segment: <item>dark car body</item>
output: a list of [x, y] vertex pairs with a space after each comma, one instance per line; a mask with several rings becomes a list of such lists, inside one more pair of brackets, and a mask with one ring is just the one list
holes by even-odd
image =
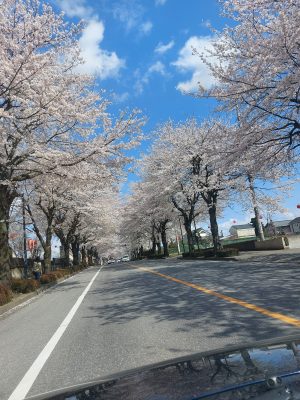
[[296, 337], [289, 337], [273, 340], [257, 342], [244, 346], [228, 347], [220, 350], [200, 353], [163, 362], [104, 377], [96, 381], [86, 383], [73, 387], [62, 389], [30, 398], [32, 400], [117, 400], [194, 400], [198, 399], [239, 400], [253, 399], [266, 400], [275, 400], [279, 399], [292, 400], [300, 399], [300, 335]]

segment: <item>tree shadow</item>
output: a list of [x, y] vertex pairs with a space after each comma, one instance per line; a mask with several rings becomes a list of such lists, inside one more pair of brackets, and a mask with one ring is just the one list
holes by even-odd
[[[125, 266], [115, 266], [102, 271], [110, 273], [109, 279], [103, 280], [100, 287], [92, 289], [90, 293], [99, 297], [98, 305], [89, 306], [90, 314], [83, 318], [93, 318], [98, 317], [100, 325], [118, 324], [122, 325], [139, 318], [148, 316], [158, 324], [165, 321], [174, 322], [180, 321], [180, 324], [172, 325], [174, 332], [197, 332], [197, 340], [204, 338], [232, 338], [232, 344], [238, 338], [242, 341], [267, 339], [300, 332], [298, 328], [286, 324], [280, 321], [243, 307], [201, 292], [189, 287], [143, 271], [139, 271], [135, 267], [142, 264]], [[160, 262], [159, 272], [207, 287], [224, 294], [279, 312], [290, 315], [299, 315], [298, 306], [299, 300], [297, 279], [289, 279], [282, 274], [272, 281], [272, 270], [250, 265], [245, 270], [234, 263], [223, 265], [216, 263], [208, 266], [192, 263], [186, 268], [182, 269], [182, 263], [178, 269], [175, 262], [173, 269], [168, 265]], [[300, 272], [296, 271], [297, 278], [300, 278]], [[147, 261], [147, 267], [152, 266]], [[125, 273], [120, 275], [120, 269]], [[158, 266], [157, 262], [152, 264]]]
[[75, 281], [71, 280], [71, 281], [60, 282], [60, 283], [50, 288], [47, 292], [52, 293], [54, 292], [52, 291], [59, 292], [64, 292], [72, 290], [76, 288], [80, 288], [84, 289], [86, 287], [86, 283], [85, 282]]

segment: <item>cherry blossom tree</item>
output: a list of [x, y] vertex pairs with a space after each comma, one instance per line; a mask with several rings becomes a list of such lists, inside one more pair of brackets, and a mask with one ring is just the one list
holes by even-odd
[[64, 175], [64, 169], [75, 165], [85, 160], [96, 163], [105, 155], [115, 155], [135, 145], [143, 122], [135, 110], [129, 113], [123, 111], [118, 118], [112, 118], [107, 111], [108, 102], [103, 98], [100, 91], [96, 92], [93, 79], [76, 71], [81, 62], [78, 40], [82, 25], [71, 25], [64, 22], [62, 15], [56, 15], [50, 6], [35, 0], [5, 0], [0, 5], [0, 78], [0, 198], [0, 279], [8, 275], [9, 263], [8, 228], [10, 206], [18, 194], [19, 188], [23, 182], [55, 170], [57, 174]]
[[295, 178], [295, 166], [289, 149], [283, 149], [279, 143], [275, 143], [271, 146], [259, 143], [259, 139], [261, 134], [259, 125], [250, 125], [238, 115], [238, 123], [232, 127], [232, 154], [236, 153], [241, 162], [235, 163], [235, 168], [232, 174], [240, 181], [236, 187], [244, 203], [249, 211], [249, 202], [253, 209], [260, 240], [264, 240], [264, 234], [261, 222], [261, 213], [260, 208], [276, 210], [283, 209], [280, 205], [282, 191], [287, 196], [293, 179]]
[[141, 253], [140, 249], [145, 247], [145, 244], [151, 242], [151, 252], [154, 256], [157, 248], [158, 255], [161, 255], [161, 242], [163, 246], [163, 256], [169, 256], [167, 232], [171, 224], [174, 217], [173, 208], [166, 195], [163, 191], [159, 193], [157, 191], [157, 182], [153, 182], [150, 175], [147, 174], [147, 169], [145, 160], [140, 161], [143, 165], [142, 181], [132, 185], [132, 193], [127, 202], [124, 209], [123, 226], [123, 236], [135, 251], [137, 253]]
[[300, 30], [299, 22], [300, 16], [300, 5], [299, 0], [284, 0], [280, 1], [268, 0], [221, 0], [224, 15], [233, 21], [233, 26], [224, 28], [221, 33], [214, 31], [216, 38], [211, 49], [206, 50], [209, 55], [198, 54], [208, 66], [216, 81], [215, 86], [208, 90], [200, 87], [200, 95], [211, 96], [221, 100], [221, 109], [228, 111], [234, 111], [238, 107], [243, 118], [249, 123], [258, 126], [261, 133], [260, 142], [271, 144], [276, 141], [283, 147], [287, 145], [294, 149], [299, 146], [300, 123], [299, 119], [300, 89], [300, 50], [299, 46]]
[[[180, 160], [181, 155], [178, 148], [179, 132], [175, 133], [173, 131], [174, 127], [170, 121], [164, 125], [156, 132], [157, 138], [152, 146], [150, 154], [144, 157], [141, 161], [143, 168], [142, 176], [143, 180], [150, 183], [152, 196], [154, 195], [156, 200], [160, 197], [162, 210], [167, 209], [166, 205], [168, 204], [170, 221], [176, 219], [181, 215], [186, 230], [189, 252], [192, 253], [194, 248], [192, 229], [192, 222], [203, 210], [199, 204], [201, 196], [199, 191], [188, 177]], [[178, 211], [176, 213], [170, 214], [171, 209]], [[160, 187], [159, 195], [156, 189]]]
[[219, 236], [217, 220], [217, 206], [219, 199], [222, 205], [228, 200], [236, 182], [233, 173], [237, 159], [236, 153], [231, 151], [231, 141], [232, 127], [220, 121], [203, 122], [200, 126], [193, 118], [183, 123], [176, 124], [169, 122], [161, 126], [158, 130], [158, 138], [155, 142], [152, 151], [152, 172], [156, 177], [162, 188], [169, 193], [171, 201], [183, 216], [189, 244], [189, 252], [193, 251], [193, 244], [191, 224], [195, 216], [205, 213], [204, 208], [208, 212], [215, 251], [219, 248]]

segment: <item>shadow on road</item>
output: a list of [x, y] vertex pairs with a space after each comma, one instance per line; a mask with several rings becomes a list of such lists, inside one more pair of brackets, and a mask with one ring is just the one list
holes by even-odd
[[[90, 292], [98, 297], [97, 305], [90, 307], [91, 315], [84, 317], [89, 318], [99, 317], [100, 325], [117, 324], [124, 324], [141, 317], [151, 316], [157, 324], [163, 321], [183, 321], [175, 330], [182, 332], [188, 332], [194, 329], [207, 338], [220, 338], [229, 337], [250, 340], [257, 340], [276, 337], [299, 332], [299, 328], [287, 325], [280, 321], [260, 314], [256, 312], [185, 286], [145, 272], [136, 270], [134, 266], [125, 266], [121, 265], [112, 267], [102, 273], [110, 273], [110, 278], [103, 281], [100, 287], [94, 289]], [[224, 294], [254, 303], [270, 310], [292, 315], [299, 312], [299, 285], [300, 271], [291, 269], [291, 273], [298, 276], [274, 276], [272, 269], [252, 266], [242, 269], [236, 266], [236, 262], [221, 267], [217, 262], [208, 266], [201, 266], [192, 264], [187, 268], [182, 269], [182, 265], [178, 268], [160, 267], [160, 272], [175, 276], [181, 279], [202, 285]]]
[[50, 288], [49, 293], [53, 291], [60, 292], [64, 292], [72, 290], [76, 288], [82, 288], [83, 291], [86, 286], [86, 284], [85, 282], [75, 281], [71, 280], [71, 281], [62, 282]]

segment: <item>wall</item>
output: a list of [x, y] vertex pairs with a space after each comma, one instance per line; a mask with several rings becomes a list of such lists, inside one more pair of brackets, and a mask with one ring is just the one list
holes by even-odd
[[[262, 242], [258, 241], [255, 239], [238, 243], [229, 244], [222, 246], [225, 248], [236, 248], [240, 250], [241, 251], [249, 251], [270, 250], [281, 250], [288, 247], [284, 244], [284, 240], [283, 237], [277, 237], [279, 238], [268, 239]], [[300, 235], [299, 237], [299, 248], [300, 246]]]
[[283, 237], [277, 237], [279, 238], [268, 239], [264, 241], [260, 242], [260, 241], [255, 242], [255, 250], [281, 250], [287, 247], [289, 247], [285, 245]]
[[288, 235], [289, 247], [291, 249], [300, 249], [300, 235]]
[[236, 248], [240, 250], [241, 251], [251, 251], [255, 250], [255, 245], [256, 239], [250, 239], [249, 241], [245, 241], [237, 243], [228, 244], [223, 246], [225, 248]]

